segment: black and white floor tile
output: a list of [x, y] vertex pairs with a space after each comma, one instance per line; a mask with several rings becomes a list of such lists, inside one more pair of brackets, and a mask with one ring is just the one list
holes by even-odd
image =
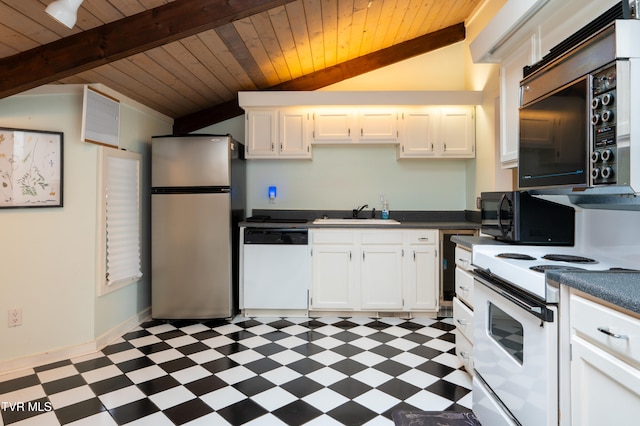
[[398, 318], [237, 318], [230, 322], [149, 321], [97, 353], [6, 375], [0, 377], [0, 424], [16, 426], [38, 425], [192, 425], [393, 425], [392, 412], [400, 409], [471, 411], [471, 380], [455, 356], [452, 318], [403, 320]]

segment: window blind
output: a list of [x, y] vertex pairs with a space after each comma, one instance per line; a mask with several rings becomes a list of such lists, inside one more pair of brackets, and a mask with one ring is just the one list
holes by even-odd
[[106, 285], [111, 286], [136, 281], [142, 277], [141, 267], [140, 218], [140, 164], [139, 157], [113, 156], [109, 154], [106, 165], [105, 209], [106, 253]]

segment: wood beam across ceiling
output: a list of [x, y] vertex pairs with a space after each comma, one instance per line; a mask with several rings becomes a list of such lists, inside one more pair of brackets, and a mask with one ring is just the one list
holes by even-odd
[[217, 28], [237, 20], [289, 3], [295, 0], [176, 0], [170, 3], [85, 31], [58, 40], [11, 56], [0, 59], [0, 99], [5, 97], [95, 68], [168, 43], [209, 30]]
[[[303, 76], [262, 90], [269, 91], [312, 91], [374, 70], [385, 66], [456, 43], [465, 39], [465, 29], [464, 24], [460, 23], [372, 53]], [[201, 129], [210, 125], [244, 114], [244, 110], [239, 107], [237, 99], [232, 100], [174, 120], [173, 135], [184, 134]]]

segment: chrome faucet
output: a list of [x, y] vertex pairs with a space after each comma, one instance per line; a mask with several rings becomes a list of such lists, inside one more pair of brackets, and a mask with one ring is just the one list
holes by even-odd
[[368, 205], [366, 204], [361, 206], [360, 206], [355, 209], [352, 210], [352, 217], [354, 218], [358, 218], [358, 214], [363, 210], [366, 208], [368, 208]]

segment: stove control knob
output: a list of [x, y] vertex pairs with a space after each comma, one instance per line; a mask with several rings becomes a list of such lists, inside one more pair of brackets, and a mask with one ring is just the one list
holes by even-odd
[[606, 149], [602, 151], [601, 156], [602, 161], [612, 161], [614, 158], [614, 154], [612, 150], [610, 149]]
[[600, 114], [597, 113], [593, 115], [591, 121], [593, 125], [597, 125], [601, 123], [601, 118]]
[[602, 117], [601, 117], [603, 122], [608, 122], [613, 120], [613, 115], [614, 117], [613, 111], [609, 110], [607, 110], [602, 113]]
[[612, 178], [614, 173], [613, 168], [609, 167], [604, 167], [602, 170], [601, 174], [603, 179], [607, 179]]
[[591, 162], [594, 163], [601, 161], [601, 152], [599, 151], [593, 151], [591, 155]]
[[602, 105], [602, 101], [600, 97], [597, 97], [592, 99], [591, 108], [595, 110], [596, 109], [597, 109]]
[[613, 94], [609, 93], [606, 94], [602, 96], [602, 105], [607, 106], [613, 104], [614, 98]]
[[597, 179], [601, 178], [601, 169], [599, 168], [593, 168], [591, 172], [591, 175], [593, 180], [597, 180]]

